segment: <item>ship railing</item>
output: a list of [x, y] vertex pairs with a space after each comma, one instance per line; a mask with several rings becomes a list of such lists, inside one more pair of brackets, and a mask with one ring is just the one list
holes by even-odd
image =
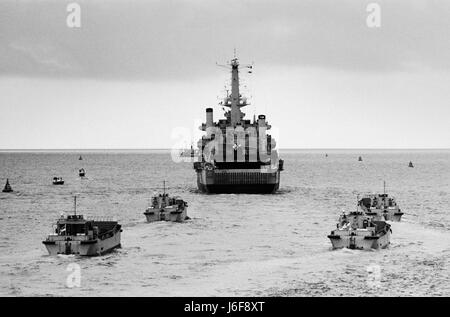
[[117, 219], [113, 217], [109, 217], [105, 216], [106, 217], [98, 216], [91, 216], [87, 217], [87, 220], [101, 222], [108, 222], [117, 221]]
[[64, 235], [59, 235], [54, 233], [50, 233], [47, 237], [46, 240], [49, 241], [64, 241], [69, 237], [70, 237], [71, 241], [84, 241], [89, 240], [92, 238], [88, 235], [84, 234], [68, 235], [68, 236]]

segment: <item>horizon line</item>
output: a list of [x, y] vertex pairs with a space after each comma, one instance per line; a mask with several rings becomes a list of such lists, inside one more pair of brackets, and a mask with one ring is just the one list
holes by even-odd
[[[17, 152], [24, 151], [137, 151], [160, 150], [158, 151], [164, 150], [171, 151], [171, 148], [19, 148], [15, 149], [11, 148], [7, 149], [1, 149], [0, 147], [0, 152], [9, 152], [13, 151]], [[364, 148], [362, 147], [360, 148], [313, 148], [303, 147], [305, 148], [282, 148], [278, 149], [279, 151], [284, 150], [450, 150], [450, 147], [434, 148], [417, 147], [413, 148], [375, 148], [377, 147], [369, 148], [370, 147]], [[184, 150], [180, 148], [179, 150]]]

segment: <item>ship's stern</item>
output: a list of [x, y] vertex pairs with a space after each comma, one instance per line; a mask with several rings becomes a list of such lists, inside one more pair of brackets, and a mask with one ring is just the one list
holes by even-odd
[[197, 170], [197, 186], [200, 191], [206, 193], [237, 193], [260, 194], [268, 194], [276, 192], [279, 188], [280, 178], [280, 170], [269, 170], [269, 171], [261, 169], [235, 170], [221, 170], [217, 169], [211, 170]]

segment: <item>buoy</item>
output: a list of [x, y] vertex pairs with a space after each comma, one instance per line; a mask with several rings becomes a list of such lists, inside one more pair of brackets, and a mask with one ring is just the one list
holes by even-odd
[[80, 154], [79, 160], [82, 160], [82, 156]]
[[13, 191], [9, 183], [9, 179], [7, 179], [6, 182], [4, 189], [1, 191], [6, 193], [9, 192], [13, 192]]
[[362, 161], [362, 157], [360, 156], [359, 155], [358, 161]]
[[408, 166], [412, 168], [414, 167], [413, 163], [411, 162], [413, 161], [410, 161]]

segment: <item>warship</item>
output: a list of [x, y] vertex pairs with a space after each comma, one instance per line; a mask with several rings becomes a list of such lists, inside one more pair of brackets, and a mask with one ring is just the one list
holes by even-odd
[[7, 179], [6, 182], [5, 186], [2, 191], [2, 192], [7, 193], [13, 192], [13, 190], [10, 184], [9, 183], [9, 179]]
[[[225, 111], [224, 118], [214, 122], [212, 108], [206, 108], [206, 122], [200, 126], [200, 130], [206, 132], [198, 142], [198, 154], [193, 166], [197, 176], [197, 186], [200, 191], [206, 193], [273, 193], [279, 189], [280, 179], [280, 173], [283, 169], [283, 160], [279, 158], [275, 140], [267, 132], [271, 127], [263, 114], [259, 115], [257, 121], [255, 115], [253, 120], [244, 120], [245, 114], [240, 109], [250, 104], [240, 92], [239, 75], [239, 60], [235, 57], [226, 65], [221, 65], [231, 70], [231, 94], [227, 93], [224, 99], [220, 104]], [[250, 73], [253, 65], [244, 65]]]
[[165, 181], [164, 186], [163, 193], [155, 195], [152, 197], [150, 206], [146, 210], [144, 213], [148, 222], [163, 221], [182, 222], [189, 219], [187, 215], [187, 210], [188, 204], [183, 200], [179, 197], [171, 197], [166, 193], [165, 186]]
[[377, 220], [373, 217], [365, 215], [362, 211], [356, 211], [341, 215], [336, 229], [332, 231], [328, 237], [332, 244], [333, 249], [339, 249], [344, 248], [365, 250], [385, 248], [390, 244], [390, 235], [392, 231], [390, 225], [384, 221]]
[[57, 221], [54, 233], [48, 235], [46, 239], [42, 242], [46, 247], [50, 255], [66, 254], [67, 255], [71, 254], [83, 256], [90, 256], [101, 255], [121, 246], [121, 225], [116, 221], [109, 219], [86, 219], [81, 215], [76, 215], [76, 197], [74, 197], [74, 214], [60, 217]]
[[386, 192], [386, 185], [384, 181], [383, 194], [369, 194], [365, 195], [360, 199], [358, 199], [358, 205], [365, 214], [369, 216], [376, 216], [387, 221], [400, 221], [404, 213], [402, 212], [397, 203], [395, 197], [389, 196]]

